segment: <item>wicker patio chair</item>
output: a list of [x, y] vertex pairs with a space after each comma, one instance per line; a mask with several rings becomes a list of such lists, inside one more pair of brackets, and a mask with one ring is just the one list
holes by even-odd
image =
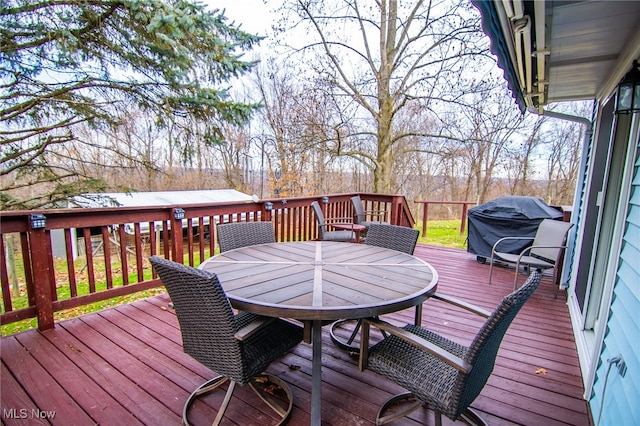
[[276, 242], [273, 224], [269, 221], [258, 221], [254, 222], [238, 222], [222, 224], [217, 225], [217, 234], [220, 248], [220, 252], [225, 252], [234, 249], [259, 244], [272, 243]]
[[[549, 219], [543, 219], [540, 224], [534, 237], [520, 237], [514, 236], [505, 237], [500, 239], [493, 245], [490, 263], [489, 276], [489, 283], [491, 285], [494, 259], [517, 265], [514, 282], [514, 290], [516, 290], [520, 265], [524, 265], [530, 268], [534, 268], [540, 271], [546, 269], [555, 268], [563, 249], [565, 249], [568, 232], [573, 225], [567, 222]], [[532, 245], [524, 249], [521, 253], [517, 254], [506, 253], [498, 251], [498, 247], [503, 241], [516, 239], [525, 240], [533, 240]], [[554, 270], [554, 283], [557, 274], [557, 270]]]
[[[400, 328], [378, 319], [363, 319], [360, 359], [360, 369], [370, 368], [410, 391], [395, 396], [384, 403], [378, 412], [376, 420], [377, 425], [387, 424], [409, 414], [424, 405], [429, 406], [436, 412], [436, 425], [441, 425], [442, 413], [453, 421], [461, 420], [468, 424], [487, 424], [470, 406], [483, 388], [493, 370], [498, 350], [505, 333], [519, 310], [539, 285], [541, 275], [535, 270], [522, 287], [505, 297], [495, 310], [491, 313], [456, 299], [436, 294], [432, 297], [487, 318], [485, 322], [468, 347], [421, 327], [410, 325]], [[370, 324], [390, 334], [369, 349]], [[395, 408], [387, 416], [390, 406]]]
[[[383, 210], [365, 210], [364, 205], [360, 197], [361, 196], [352, 196], [351, 201], [355, 212], [354, 219], [356, 224], [364, 225], [368, 229], [369, 225], [374, 224], [384, 224], [388, 223], [385, 221], [387, 212]], [[369, 218], [370, 220], [366, 220]]]
[[352, 230], [329, 230], [334, 224], [353, 225], [353, 219], [348, 217], [332, 218], [325, 218], [324, 214], [318, 202], [314, 200], [311, 205], [315, 215], [319, 231], [319, 239], [323, 241], [332, 241], [353, 242], [356, 238], [356, 233]]
[[[391, 249], [413, 255], [419, 234], [419, 230], [412, 228], [394, 225], [376, 224], [371, 223], [363, 244]], [[340, 319], [331, 324], [330, 331], [330, 336], [333, 342], [342, 349], [354, 352], [358, 351], [359, 347], [353, 343], [361, 327], [361, 320], [347, 319]], [[416, 307], [416, 318], [419, 318], [422, 304]], [[341, 337], [350, 333], [348, 338]]]
[[[189, 425], [188, 416], [189, 409], [197, 398], [216, 389], [229, 379], [230, 383], [224, 399], [213, 424], [220, 424], [231, 398], [236, 384], [248, 385], [282, 418], [278, 424], [284, 423], [290, 415], [293, 404], [293, 396], [289, 387], [280, 379], [264, 371], [274, 360], [296, 346], [303, 338], [302, 328], [280, 319], [262, 317], [243, 312], [235, 315], [224, 291], [216, 275], [152, 255], [150, 260], [172, 299], [181, 330], [184, 352], [220, 375], [198, 387], [186, 400], [183, 410], [182, 424]], [[266, 391], [259, 382], [275, 384], [276, 393]], [[288, 406], [281, 403], [286, 395]]]

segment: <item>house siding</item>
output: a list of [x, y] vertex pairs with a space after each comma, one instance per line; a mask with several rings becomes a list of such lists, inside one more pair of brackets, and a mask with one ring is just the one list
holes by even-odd
[[[640, 163], [638, 141], [636, 145], [636, 158], [622, 245], [610, 313], [607, 322], [607, 330], [590, 402], [596, 426], [607, 425], [640, 425], [640, 355], [636, 348], [640, 339], [640, 261], [640, 188]], [[621, 355], [627, 367], [625, 375], [621, 376], [616, 365], [609, 361]]]

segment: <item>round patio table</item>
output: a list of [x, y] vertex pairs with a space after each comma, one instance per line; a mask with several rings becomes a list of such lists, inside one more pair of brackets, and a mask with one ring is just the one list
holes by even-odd
[[[311, 425], [321, 425], [321, 325], [326, 322], [341, 319], [357, 319], [377, 316], [415, 306], [419, 307], [436, 289], [438, 278], [437, 272], [430, 264], [414, 256], [393, 250], [364, 244], [317, 241], [306, 241], [255, 245], [228, 251], [206, 260], [199, 268], [216, 273], [232, 305], [236, 309], [266, 316], [290, 318], [302, 321], [305, 326], [305, 341], [313, 344], [312, 357]], [[416, 323], [420, 321], [421, 309], [416, 309]]]

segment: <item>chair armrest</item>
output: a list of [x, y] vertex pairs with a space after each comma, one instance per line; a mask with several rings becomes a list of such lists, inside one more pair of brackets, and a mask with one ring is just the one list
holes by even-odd
[[362, 330], [360, 352], [360, 370], [363, 371], [367, 366], [369, 335], [369, 327], [372, 324], [381, 330], [398, 337], [407, 342], [437, 357], [446, 363], [463, 372], [467, 373], [471, 370], [472, 366], [461, 358], [426, 340], [416, 335], [382, 320], [375, 318], [362, 319]]
[[275, 320], [275, 318], [267, 317], [260, 317], [240, 329], [235, 333], [234, 338], [240, 341], [243, 341], [247, 339], [261, 328], [265, 326], [271, 322]]
[[449, 296], [436, 293], [432, 295], [431, 294], [431, 298], [442, 301], [466, 310], [483, 317], [487, 318], [491, 315], [490, 311], [484, 309], [468, 303], [459, 299]]

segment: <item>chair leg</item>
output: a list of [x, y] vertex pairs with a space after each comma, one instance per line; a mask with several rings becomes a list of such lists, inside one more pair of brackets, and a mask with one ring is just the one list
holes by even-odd
[[519, 268], [520, 264], [519, 259], [518, 262], [516, 264], [515, 271], [514, 286], [513, 290], [515, 291], [517, 288], [517, 284], [519, 272]]
[[[329, 331], [330, 331], [330, 336], [333, 342], [339, 347], [344, 350], [358, 352], [360, 347], [352, 345], [359, 331], [362, 323], [361, 320], [338, 320], [331, 324]], [[336, 330], [342, 325], [349, 322], [356, 322], [353, 330], [351, 333], [350, 337], [346, 340], [337, 335]]]
[[472, 426], [488, 426], [488, 423], [479, 415], [477, 411], [469, 407], [460, 415], [459, 420], [463, 421], [466, 424]]
[[[387, 400], [380, 408], [376, 417], [376, 425], [379, 426], [391, 423], [409, 415], [426, 404], [416, 398], [412, 392], [406, 392], [394, 396]], [[406, 407], [399, 411], [386, 416], [383, 414], [392, 406], [399, 405], [404, 403], [408, 404]]]
[[[280, 425], [286, 423], [292, 411], [293, 405], [293, 393], [286, 383], [275, 376], [267, 373], [253, 379], [249, 384], [259, 397], [281, 417], [281, 421], [277, 424]], [[266, 390], [261, 386], [256, 385], [264, 382], [268, 382], [274, 385], [279, 389], [283, 390], [286, 395], [288, 402], [287, 408], [282, 407], [277, 401], [277, 399], [272, 397], [273, 394], [273, 390]]]
[[[265, 372], [263, 375], [255, 377], [249, 383], [250, 386], [262, 400], [278, 414], [282, 418], [276, 425], [281, 425], [286, 423], [292, 411], [293, 405], [293, 395], [291, 390], [288, 385], [278, 378]], [[217, 376], [198, 387], [188, 398], [183, 409], [183, 413], [182, 422], [184, 426], [191, 426], [188, 417], [188, 412], [195, 400], [201, 396], [215, 390], [229, 379], [223, 376]], [[228, 407], [237, 383], [231, 380], [222, 403], [212, 424], [214, 426], [219, 426]], [[276, 385], [276, 389], [282, 389], [286, 395], [288, 402], [287, 408], [282, 407], [270, 393], [256, 384], [268, 382]]]
[[491, 259], [490, 257], [489, 268], [489, 285], [493, 284], [492, 283], [492, 272], [494, 259], [492, 253]]
[[[182, 423], [186, 426], [190, 426], [188, 419], [188, 411], [197, 398], [216, 389], [228, 380], [225, 376], [218, 376], [204, 383], [194, 390], [187, 399], [183, 408]], [[218, 412], [216, 419], [218, 423], [225, 411], [236, 383], [232, 381], [230, 384], [226, 394], [224, 402]]]
[[223, 418], [227, 408], [231, 400], [232, 395], [236, 385], [236, 381], [231, 381], [229, 385], [228, 389], [225, 395], [224, 399], [212, 424], [212, 426], [219, 426]]
[[[429, 408], [433, 408], [419, 400], [410, 392], [406, 392], [394, 396], [387, 400], [380, 408], [376, 417], [376, 425], [379, 426], [391, 423], [409, 415], [421, 407]], [[468, 407], [457, 419], [470, 426], [488, 426], [488, 423], [473, 409]], [[399, 405], [402, 404], [407, 404], [406, 407], [386, 416], [384, 414], [390, 407]], [[435, 426], [442, 426], [442, 413], [438, 410], [434, 409], [435, 421]]]

